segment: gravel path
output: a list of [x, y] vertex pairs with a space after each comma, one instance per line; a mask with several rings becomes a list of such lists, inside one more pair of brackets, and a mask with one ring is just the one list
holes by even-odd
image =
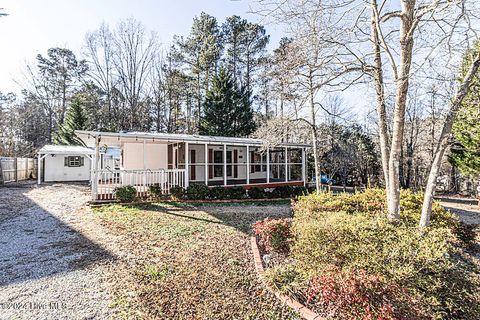
[[114, 243], [94, 220], [92, 216], [85, 213], [85, 204], [88, 199], [87, 187], [60, 184], [37, 187], [32, 184], [18, 187], [0, 187], [0, 319], [103, 319], [111, 317], [108, 306], [110, 302], [109, 285], [105, 280], [109, 264], [115, 263], [115, 248], [109, 247]]

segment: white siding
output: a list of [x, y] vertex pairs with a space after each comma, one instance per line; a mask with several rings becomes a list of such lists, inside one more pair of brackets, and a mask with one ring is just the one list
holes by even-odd
[[[128, 170], [143, 170], [144, 168], [143, 148], [144, 148], [143, 141], [138, 143], [125, 143], [123, 146], [123, 169]], [[146, 143], [145, 146], [145, 167], [152, 170], [157, 169], [167, 169], [167, 144], [150, 144]]]
[[88, 181], [90, 178], [91, 160], [84, 155], [79, 154], [78, 156], [84, 157], [84, 165], [80, 167], [71, 167], [65, 166], [65, 158], [69, 156], [65, 155], [56, 155], [52, 157], [52, 155], [48, 155], [42, 160], [45, 164], [44, 177], [44, 181], [48, 182], [75, 181]]

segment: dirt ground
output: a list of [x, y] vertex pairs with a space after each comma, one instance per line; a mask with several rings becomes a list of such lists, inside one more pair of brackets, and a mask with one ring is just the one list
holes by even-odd
[[0, 319], [200, 319], [234, 319], [295, 319], [295, 315], [267, 292], [255, 274], [249, 246], [249, 233], [253, 222], [260, 218], [289, 215], [289, 205], [239, 206], [214, 206], [197, 210], [190, 207], [176, 207], [167, 209], [161, 206], [145, 211], [107, 211], [104, 216], [86, 206], [89, 196], [88, 187], [83, 185], [47, 184], [38, 187], [33, 183], [0, 188]]
[[108, 304], [111, 299], [106, 273], [109, 264], [115, 263], [116, 255], [112, 237], [107, 241], [105, 230], [86, 215], [84, 209], [89, 197], [87, 186], [64, 185], [60, 184], [37, 187], [32, 183], [8, 187], [0, 187], [0, 319], [106, 319], [112, 314]]
[[442, 197], [438, 199], [442, 205], [445, 209], [450, 210], [459, 216], [462, 221], [469, 224], [480, 224], [480, 207], [476, 199], [463, 198], [455, 197]]
[[[281, 217], [290, 215], [289, 205], [214, 205], [202, 207], [157, 205], [130, 208], [119, 206], [103, 210], [92, 210], [86, 206], [89, 196], [88, 187], [83, 185], [50, 184], [38, 187], [33, 183], [25, 183], [0, 189], [0, 319], [105, 319], [122, 317], [132, 319], [158, 318], [205, 319], [216, 316], [221, 318], [283, 319], [296, 317], [266, 292], [255, 275], [250, 255], [249, 238], [252, 222], [267, 217]], [[459, 215], [464, 222], [480, 224], [480, 208], [469, 199], [442, 198], [442, 204]]]

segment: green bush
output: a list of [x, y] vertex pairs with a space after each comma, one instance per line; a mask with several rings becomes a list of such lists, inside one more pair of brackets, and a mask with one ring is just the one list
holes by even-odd
[[149, 185], [149, 192], [153, 197], [158, 198], [162, 196], [162, 190], [160, 184]]
[[266, 198], [266, 193], [264, 189], [263, 188], [253, 187], [248, 190], [248, 194], [249, 198], [254, 199], [262, 199]]
[[210, 189], [204, 184], [190, 184], [186, 189], [185, 193], [188, 200], [204, 200], [208, 197], [210, 193]]
[[136, 197], [136, 191], [135, 187], [128, 185], [129, 186], [118, 187], [114, 189], [114, 194], [117, 200], [118, 199], [121, 203], [126, 203], [134, 201]]
[[295, 186], [297, 187], [293, 187], [293, 191], [292, 196], [296, 197], [300, 196], [304, 196], [308, 194], [309, 192], [307, 188], [308, 187], [300, 186]]
[[227, 189], [228, 199], [242, 199], [246, 197], [246, 191], [243, 187], [239, 186], [237, 187], [230, 187], [225, 189]]
[[433, 228], [424, 233], [420, 233], [417, 227], [410, 227], [403, 225], [392, 225], [384, 218], [359, 213], [354, 215], [341, 211], [317, 213], [314, 217], [307, 217], [295, 214], [293, 229], [296, 241], [292, 251], [298, 266], [305, 275], [312, 276], [321, 273], [324, 268], [332, 264], [346, 270], [361, 269], [377, 274], [383, 274], [389, 279], [404, 284], [408, 284], [412, 281], [418, 283], [428, 282], [432, 275], [448, 270], [452, 266], [448, 256], [452, 249], [453, 236], [449, 228]]
[[294, 188], [291, 186], [276, 186], [272, 192], [272, 196], [275, 198], [289, 198], [293, 196], [294, 192]]
[[[385, 190], [381, 189], [367, 189], [363, 192], [354, 194], [340, 193], [342, 194], [334, 194], [330, 192], [322, 192], [318, 194], [314, 193], [308, 196], [300, 197], [295, 206], [297, 213], [308, 215], [314, 215], [318, 212], [334, 212], [343, 211], [350, 214], [359, 213], [368, 214], [372, 216], [382, 216], [386, 213], [387, 207]], [[423, 200], [423, 193], [413, 193], [408, 190], [402, 190], [400, 199], [401, 211], [401, 222], [409, 226], [417, 226], [419, 222]], [[460, 222], [457, 216], [450, 212], [443, 209], [439, 203], [434, 202], [432, 208], [431, 227], [451, 227], [458, 226]]]
[[173, 200], [180, 200], [184, 198], [185, 196], [185, 190], [183, 187], [179, 186], [175, 186], [170, 188], [170, 194]]
[[295, 240], [291, 249], [297, 271], [305, 279], [310, 280], [323, 274], [334, 267], [343, 272], [355, 272], [362, 269], [369, 274], [383, 276], [387, 282], [405, 289], [422, 304], [422, 314], [431, 314], [433, 318], [471, 318], [480, 312], [480, 279], [478, 267], [464, 259], [460, 259], [459, 239], [465, 242], [471, 241], [472, 234], [468, 228], [459, 228], [460, 224], [457, 217], [446, 211], [436, 202], [433, 208], [431, 226], [421, 232], [418, 226], [423, 198], [421, 194], [414, 194], [408, 191], [401, 191], [401, 224], [391, 225], [386, 218], [385, 192], [371, 189], [355, 195], [323, 193], [300, 197], [294, 205], [294, 216], [292, 226], [293, 235]]
[[209, 192], [209, 198], [213, 200], [223, 200], [228, 199], [228, 189], [222, 186], [217, 186], [212, 188], [211, 188]]

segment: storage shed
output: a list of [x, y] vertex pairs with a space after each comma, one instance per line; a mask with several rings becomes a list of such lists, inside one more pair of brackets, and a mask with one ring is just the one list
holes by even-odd
[[38, 155], [39, 164], [38, 167], [38, 183], [40, 184], [43, 176], [43, 181], [48, 182], [79, 181], [90, 181], [90, 172], [92, 168], [92, 157], [95, 152], [92, 148], [80, 146], [47, 145], [39, 150]]

